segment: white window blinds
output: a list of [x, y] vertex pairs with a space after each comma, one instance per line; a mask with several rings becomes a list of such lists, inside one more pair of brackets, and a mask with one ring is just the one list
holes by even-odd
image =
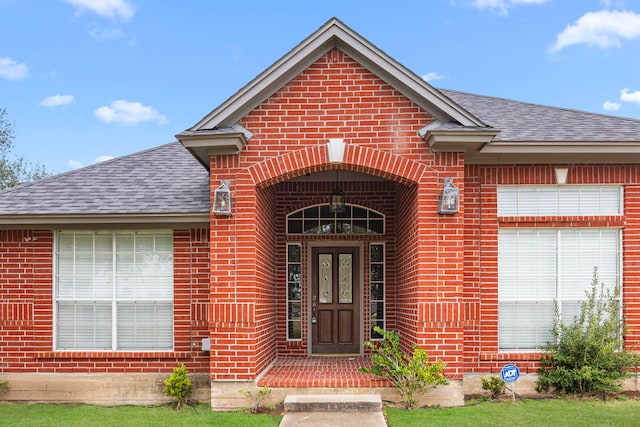
[[55, 284], [56, 350], [172, 350], [173, 344], [173, 231], [62, 231], [57, 234]]
[[623, 187], [615, 185], [568, 185], [564, 186], [550, 185], [519, 185], [517, 186], [501, 186], [497, 187], [498, 211], [498, 216], [582, 216], [623, 215]]
[[554, 300], [558, 302], [563, 319], [570, 321], [579, 311], [579, 302], [585, 299], [585, 292], [590, 289], [594, 268], [598, 269], [599, 281], [611, 289], [620, 284], [620, 229], [571, 228], [567, 229], [499, 229], [498, 246], [499, 349], [504, 350], [536, 349], [552, 338], [551, 332], [554, 316]]

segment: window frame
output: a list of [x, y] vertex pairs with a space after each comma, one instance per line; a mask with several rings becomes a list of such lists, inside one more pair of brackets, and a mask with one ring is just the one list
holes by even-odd
[[[61, 229], [54, 233], [52, 298], [53, 302], [53, 350], [57, 352], [99, 351], [104, 352], [160, 352], [175, 351], [175, 238], [173, 229], [108, 229], [90, 230]], [[60, 303], [74, 306], [74, 311], [84, 303], [84, 307], [101, 302], [110, 306], [111, 346], [78, 346], [78, 318], [74, 317], [72, 324], [74, 329], [73, 338], [74, 346], [60, 346]], [[64, 276], [61, 272], [61, 257], [65, 252], [61, 247], [61, 238], [65, 235], [72, 235], [75, 247], [77, 237], [82, 235], [91, 236], [91, 252], [85, 251], [85, 255], [91, 255], [91, 276], [93, 292], [91, 296], [78, 296], [76, 282], [78, 275], [76, 270], [78, 253], [84, 252], [73, 247], [71, 258], [73, 265], [73, 273], [67, 275], [73, 282], [69, 296], [60, 295], [64, 291], [60, 287], [61, 280]], [[119, 342], [118, 323], [123, 319], [119, 316], [118, 305], [122, 313], [124, 307], [139, 304], [141, 309], [153, 307], [153, 319], [147, 325], [154, 325], [153, 334], [155, 345], [151, 348], [147, 346], [129, 346]], [[155, 294], [157, 286], [154, 281], [146, 285], [154, 294], [150, 296], [142, 296], [136, 292], [133, 296], [118, 296], [118, 278], [127, 277], [118, 272], [119, 258], [124, 253], [130, 256], [134, 261], [137, 254], [143, 256], [151, 254], [154, 261], [165, 255], [164, 268], [160, 265], [160, 270], [166, 269], [163, 274], [141, 274], [137, 267], [149, 269], [149, 265], [140, 265], [133, 261], [128, 277], [133, 287], [144, 288], [144, 282], [158, 278], [165, 280], [164, 289], [160, 288], [164, 295]], [[110, 253], [111, 258], [110, 273], [102, 277], [107, 279], [111, 276], [110, 289], [100, 296], [96, 296], [96, 253], [96, 236], [110, 236]], [[153, 235], [153, 251], [136, 250], [135, 235]], [[118, 248], [118, 236], [125, 236], [129, 233], [133, 236], [132, 251], [128, 252]], [[164, 310], [165, 318], [169, 319], [162, 332], [163, 326], [158, 326], [157, 319], [158, 309]], [[166, 250], [158, 250], [159, 237], [164, 238], [167, 245]], [[156, 340], [158, 330], [164, 337], [159, 340], [171, 344], [161, 347]], [[134, 333], [131, 343], [137, 343], [142, 335]], [[135, 317], [138, 313], [138, 306], [133, 311]], [[125, 329], [131, 325], [120, 326]], [[96, 339], [95, 332], [93, 338], [94, 343]], [[136, 325], [144, 323], [133, 322]]]
[[[499, 352], [530, 352], [539, 351], [544, 342], [538, 342], [534, 348], [518, 345], [516, 335], [514, 347], [501, 347], [501, 326], [502, 322], [500, 306], [505, 303], [515, 303], [516, 309], [518, 303], [537, 303], [544, 302], [553, 304], [556, 300], [562, 317], [563, 303], [585, 301], [586, 295], [579, 299], [567, 298], [562, 298], [563, 291], [566, 287], [563, 279], [567, 277], [561, 270], [567, 266], [562, 261], [569, 251], [562, 251], [562, 235], [571, 232], [583, 232], [598, 231], [599, 233], [615, 231], [616, 239], [615, 277], [616, 282], [610, 285], [605, 282], [599, 277], [601, 283], [611, 289], [618, 285], [620, 289], [620, 301], [622, 301], [623, 266], [622, 262], [623, 258], [623, 229], [619, 227], [522, 227], [512, 228], [508, 227], [498, 229], [498, 293], [497, 297], [498, 309], [498, 334], [497, 339]], [[500, 260], [501, 249], [500, 244], [500, 234], [505, 233], [511, 233], [515, 235], [526, 232], [532, 232], [539, 236], [541, 232], [554, 232], [554, 252], [555, 270], [553, 275], [554, 281], [554, 293], [553, 298], [537, 298], [533, 299], [521, 298], [501, 298], [501, 266], [504, 262]], [[587, 279], [585, 271], [578, 285], [580, 291], [588, 291], [590, 288], [592, 275]], [[552, 317], [548, 324], [552, 326], [554, 313], [555, 313], [553, 306], [551, 311]], [[601, 248], [598, 252], [600, 258], [603, 253]], [[570, 310], [568, 315], [575, 314], [575, 307], [572, 314]], [[536, 279], [540, 279], [540, 275], [536, 274]], [[539, 291], [538, 284], [535, 292]], [[601, 265], [597, 265], [598, 269], [600, 270]], [[516, 276], [521, 276], [517, 272]], [[536, 254], [541, 253], [537, 250]], [[536, 325], [540, 324], [539, 320]], [[580, 255], [584, 252], [580, 251]]]

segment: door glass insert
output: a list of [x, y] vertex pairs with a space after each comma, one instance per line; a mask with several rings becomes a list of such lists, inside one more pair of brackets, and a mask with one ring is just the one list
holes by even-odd
[[301, 270], [302, 266], [301, 251], [301, 244], [288, 244], [287, 247], [287, 338], [290, 340], [300, 340], [302, 337], [302, 320], [301, 316], [302, 300], [302, 279]]
[[332, 264], [332, 254], [320, 254], [319, 257], [319, 303], [330, 304], [333, 302], [333, 297], [332, 293], [333, 281], [332, 273], [333, 269]]
[[353, 302], [352, 281], [352, 254], [339, 254], [339, 303], [344, 304], [350, 304]]
[[384, 244], [378, 243], [370, 244], [370, 277], [371, 299], [371, 340], [379, 340], [383, 337], [378, 332], [374, 331], [374, 325], [384, 329], [385, 327], [385, 276], [384, 272], [385, 268]]

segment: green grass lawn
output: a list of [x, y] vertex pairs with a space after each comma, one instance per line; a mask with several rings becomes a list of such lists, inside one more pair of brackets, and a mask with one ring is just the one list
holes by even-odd
[[[606, 401], [558, 400], [527, 400], [514, 403], [509, 401], [499, 403], [483, 402], [455, 408], [416, 409], [411, 411], [389, 407], [385, 409], [389, 427], [436, 426], [476, 427], [489, 426], [574, 426], [578, 427], [597, 426], [627, 427], [640, 425], [640, 400], [616, 400]], [[279, 425], [282, 417], [262, 414], [255, 415], [238, 412], [211, 412], [209, 405], [189, 406], [181, 413], [168, 406], [140, 407], [125, 406], [109, 407], [69, 404], [0, 404], [0, 426], [26, 426], [33, 427], [80, 426], [84, 427], [103, 426], [183, 426], [266, 427]]]
[[278, 426], [282, 417], [259, 414], [255, 415], [236, 412], [212, 412], [209, 405], [188, 406], [181, 412], [176, 412], [173, 406], [155, 406], [151, 407], [129, 406], [106, 407], [87, 405], [65, 404], [0, 404], [0, 426], [58, 427], [67, 426], [71, 427], [116, 426], [190, 426], [261, 427]]
[[597, 426], [608, 426], [617, 427], [640, 426], [640, 400], [612, 400], [607, 402], [588, 400], [570, 400], [557, 399], [553, 400], [529, 400], [513, 402], [483, 402], [455, 408], [445, 408], [419, 409], [411, 411], [395, 408], [386, 408], [388, 427], [447, 426], [465, 427], [534, 426], [574, 426], [578, 427]]

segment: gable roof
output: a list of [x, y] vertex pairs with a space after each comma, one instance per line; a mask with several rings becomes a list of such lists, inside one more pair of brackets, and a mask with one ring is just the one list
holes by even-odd
[[[336, 18], [332, 18], [326, 23], [259, 75], [190, 128], [175, 136], [208, 168], [208, 153], [230, 154], [239, 152], [251, 136], [250, 130], [240, 129], [238, 122], [251, 111], [332, 49], [337, 48], [382, 79], [439, 121], [445, 123], [454, 122], [466, 127], [473, 128], [481, 134], [486, 125], [470, 112], [462, 108], [414, 73], [393, 59]], [[493, 133], [483, 138], [490, 139]]]
[[638, 141], [640, 137], [640, 120], [615, 116], [599, 114], [571, 109], [541, 105], [488, 96], [473, 94], [451, 90], [441, 89], [442, 92], [454, 101], [477, 116], [490, 126], [502, 130], [495, 136], [494, 141], [616, 141]]
[[337, 48], [382, 79], [442, 122], [455, 121], [465, 126], [485, 126], [477, 117], [462, 109], [414, 73], [393, 59], [336, 18], [332, 18], [312, 34], [193, 126], [189, 131], [193, 131], [231, 127], [270, 96], [332, 49]]
[[480, 163], [505, 162], [531, 163], [542, 161], [549, 163], [603, 162], [640, 163], [640, 120], [522, 102], [507, 99], [442, 89], [442, 93], [478, 117], [489, 126], [500, 130], [490, 143], [481, 148], [478, 153], [473, 154], [467, 161]]
[[162, 146], [69, 172], [36, 182], [8, 189], [0, 193], [0, 224], [11, 224], [15, 215], [16, 223], [24, 224], [57, 223], [74, 224], [108, 222], [135, 222], [141, 219], [146, 223], [189, 222], [209, 222], [209, 175], [205, 168], [177, 141]]

